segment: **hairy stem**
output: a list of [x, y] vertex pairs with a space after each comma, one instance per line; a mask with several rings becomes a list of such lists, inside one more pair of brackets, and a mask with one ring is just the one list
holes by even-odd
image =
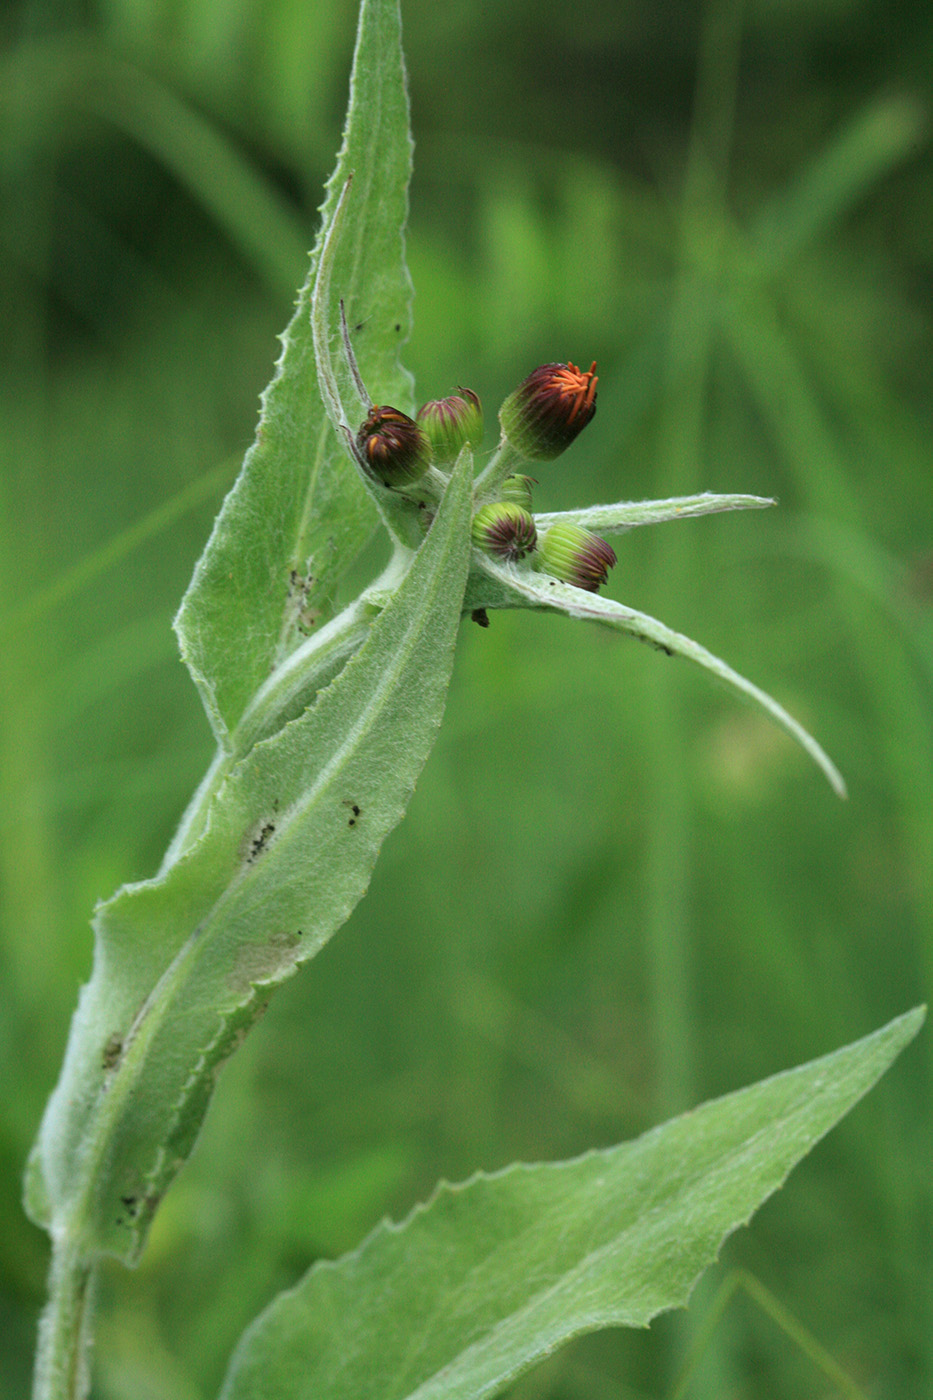
[[477, 478], [474, 485], [474, 500], [477, 505], [497, 500], [497, 494], [504, 480], [522, 466], [527, 466], [527, 460], [503, 437], [483, 471]]
[[84, 1400], [90, 1389], [89, 1355], [91, 1339], [91, 1322], [96, 1266], [66, 1238], [54, 1241], [49, 1279], [49, 1299], [40, 1320], [32, 1400]]

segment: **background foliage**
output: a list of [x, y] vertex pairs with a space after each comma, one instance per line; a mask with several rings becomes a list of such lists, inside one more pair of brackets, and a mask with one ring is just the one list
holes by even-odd
[[[931, 174], [926, 132], [933, 39], [929, 6], [865, 0], [704, 4], [404, 2], [417, 151], [409, 253], [418, 298], [410, 361], [422, 400], [468, 383], [493, 407], [542, 359], [600, 360], [600, 410], [584, 439], [540, 474], [540, 509], [698, 489], [776, 494], [780, 510], [635, 531], [623, 540], [609, 590], [701, 641], [773, 693], [814, 730], [849, 779], [851, 801], [841, 807], [791, 742], [687, 668], [621, 639], [524, 613], [464, 629], [446, 723], [408, 815], [382, 856], [369, 897], [311, 970], [287, 984], [224, 1077], [199, 1148], [163, 1207], [141, 1268], [113, 1274], [102, 1301], [100, 1396], [184, 1400], [212, 1395], [243, 1324], [314, 1258], [349, 1248], [386, 1211], [398, 1216], [442, 1177], [617, 1141], [687, 1105], [845, 1043], [931, 993], [933, 965], [933, 575], [931, 465]], [[5, 10], [0, 75], [0, 314], [4, 314], [0, 499], [1, 1052], [11, 1087], [0, 1104], [0, 1391], [24, 1392], [44, 1279], [46, 1242], [19, 1212], [21, 1166], [58, 1066], [76, 989], [90, 967], [89, 908], [124, 880], [151, 874], [212, 748], [198, 699], [178, 660], [169, 622], [243, 450], [300, 280], [342, 121], [356, 4], [276, 0], [35, 0]], [[910, 1397], [932, 1386], [930, 1033], [725, 1253], [777, 1293], [871, 1394]], [[574, 1345], [521, 1384], [522, 1397], [665, 1396], [687, 1335], [710, 1301], [706, 1289], [684, 1320], [664, 1319], [647, 1335], [605, 1334]], [[693, 1394], [793, 1396], [819, 1384], [789, 1341], [747, 1301], [734, 1301], [719, 1326]]]

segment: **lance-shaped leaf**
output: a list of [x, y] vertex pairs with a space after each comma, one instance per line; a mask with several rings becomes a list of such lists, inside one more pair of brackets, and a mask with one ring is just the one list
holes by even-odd
[[[362, 0], [344, 142], [322, 212], [322, 229], [272, 383], [264, 393], [257, 435], [196, 570], [176, 621], [181, 647], [219, 740], [224, 743], [258, 686], [301, 638], [303, 631], [330, 615], [334, 585], [368, 539], [377, 521], [374, 508], [328, 421], [319, 392], [309, 308], [322, 245], [349, 175], [354, 174], [352, 226], [345, 231], [332, 270], [333, 299], [344, 298], [360, 365], [375, 394], [409, 411], [413, 385], [399, 363], [399, 351], [411, 331], [411, 286], [404, 260], [403, 231], [406, 222], [411, 146], [398, 0]], [[338, 307], [329, 307], [328, 323], [339, 337]]]
[[846, 797], [846, 787], [841, 774], [818, 743], [777, 701], [693, 640], [674, 631], [656, 619], [612, 600], [577, 588], [523, 565], [501, 564], [475, 550], [464, 606], [470, 610], [521, 607], [560, 612], [572, 617], [598, 622], [652, 644], [667, 653], [682, 655], [708, 671], [765, 710], [815, 761], [839, 796]]
[[468, 565], [471, 461], [467, 451], [453, 474], [441, 508], [405, 579], [373, 624], [365, 643], [308, 711], [250, 750], [217, 794], [205, 835], [159, 879], [125, 888], [99, 910], [94, 970], [75, 1014], [62, 1078], [47, 1109], [31, 1165], [28, 1202], [35, 1219], [77, 1242], [89, 1259], [105, 1251], [129, 1261], [136, 1257], [159, 1198], [190, 1150], [203, 1118], [219, 1067], [266, 1004], [272, 987], [320, 949], [365, 892], [382, 840], [401, 818], [444, 711]]
[[627, 1144], [562, 1163], [513, 1167], [456, 1187], [444, 1186], [400, 1227], [384, 1223], [356, 1252], [335, 1263], [316, 1264], [295, 1289], [280, 1296], [248, 1330], [235, 1353], [220, 1400], [479, 1400], [497, 1394], [528, 1367], [577, 1334], [609, 1326], [645, 1327], [659, 1312], [684, 1305], [701, 1272], [713, 1262], [722, 1243], [782, 1184], [791, 1169], [876, 1080], [916, 1033], [925, 1014], [920, 1008], [843, 1050], [703, 1106]]
[[724, 494], [702, 493], [694, 496], [635, 502], [623, 502], [552, 513], [537, 513], [535, 519], [539, 533], [543, 535], [552, 525], [558, 523], [575, 525], [603, 535], [621, 534], [636, 526], [652, 524], [734, 510], [766, 508], [775, 504], [773, 499], [744, 494]]

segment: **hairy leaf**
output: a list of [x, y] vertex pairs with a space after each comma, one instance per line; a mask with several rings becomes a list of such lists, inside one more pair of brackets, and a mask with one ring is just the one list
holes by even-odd
[[54, 1231], [67, 1228], [87, 1252], [135, 1259], [159, 1199], [194, 1143], [221, 1064], [264, 1008], [273, 986], [319, 950], [364, 894], [382, 841], [402, 816], [443, 714], [468, 567], [471, 463], [466, 452], [453, 475], [438, 515], [406, 576], [372, 626], [364, 645], [307, 711], [255, 746], [233, 770], [214, 800], [205, 835], [159, 878], [124, 889], [98, 911], [95, 967], [75, 1014], [63, 1075], [46, 1112], [33, 1158], [29, 1200], [33, 1214]]
[[539, 533], [543, 535], [554, 523], [571, 524], [604, 534], [620, 534], [636, 526], [697, 517], [703, 515], [741, 509], [762, 509], [776, 504], [773, 499], [744, 494], [724, 494], [702, 493], [697, 495], [653, 501], [623, 502], [552, 513], [536, 513], [535, 518]]
[[[411, 330], [411, 289], [402, 246], [412, 154], [398, 0], [362, 0], [344, 142], [323, 209], [323, 226], [273, 380], [264, 395], [256, 439], [220, 514], [175, 622], [182, 650], [218, 739], [224, 744], [259, 685], [305, 634], [331, 614], [334, 585], [372, 533], [377, 518], [373, 506], [329, 423], [321, 400], [311, 334], [310, 305], [321, 249], [349, 174], [354, 176], [352, 223], [335, 256], [331, 280], [333, 301], [344, 300], [360, 367], [375, 396], [408, 411], [413, 389], [398, 355]], [[328, 323], [339, 338], [337, 304], [329, 307]], [[351, 381], [339, 355], [335, 355], [345, 384]]]
[[791, 1169], [877, 1079], [918, 1030], [924, 1016], [921, 1008], [845, 1049], [699, 1108], [629, 1143], [564, 1163], [513, 1167], [457, 1187], [443, 1186], [401, 1226], [384, 1224], [354, 1253], [333, 1264], [316, 1264], [295, 1289], [280, 1296], [245, 1334], [234, 1357], [220, 1400], [476, 1400], [497, 1394], [520, 1373], [575, 1335], [609, 1326], [645, 1326], [658, 1313], [685, 1304], [701, 1272], [714, 1261], [722, 1242], [780, 1186]]

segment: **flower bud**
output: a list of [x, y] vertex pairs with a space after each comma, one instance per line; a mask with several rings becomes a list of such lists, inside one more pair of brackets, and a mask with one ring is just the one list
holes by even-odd
[[440, 464], [448, 464], [455, 461], [461, 449], [468, 444], [475, 450], [481, 448], [483, 436], [483, 413], [479, 398], [472, 390], [460, 387], [460, 393], [441, 400], [429, 401], [418, 410], [417, 420], [430, 445], [434, 461]]
[[398, 409], [392, 407], [374, 405], [357, 433], [357, 447], [368, 470], [389, 489], [400, 489], [419, 479], [430, 465], [430, 449], [426, 437], [416, 422]]
[[500, 502], [481, 506], [472, 520], [472, 538], [475, 545], [486, 552], [513, 563], [535, 548], [537, 534], [534, 519], [530, 512], [515, 503]]
[[499, 490], [500, 497], [502, 501], [515, 503], [530, 511], [532, 507], [532, 489], [536, 483], [534, 478], [521, 474], [515, 474], [505, 478]]
[[609, 569], [617, 563], [615, 552], [607, 542], [588, 530], [571, 524], [557, 523], [551, 527], [543, 538], [540, 548], [542, 567], [556, 578], [585, 590], [595, 592], [606, 582]]
[[531, 460], [550, 460], [561, 454], [591, 420], [595, 412], [597, 379], [595, 360], [589, 371], [584, 372], [572, 364], [548, 364], [535, 369], [504, 402], [499, 414], [503, 435], [521, 455]]

